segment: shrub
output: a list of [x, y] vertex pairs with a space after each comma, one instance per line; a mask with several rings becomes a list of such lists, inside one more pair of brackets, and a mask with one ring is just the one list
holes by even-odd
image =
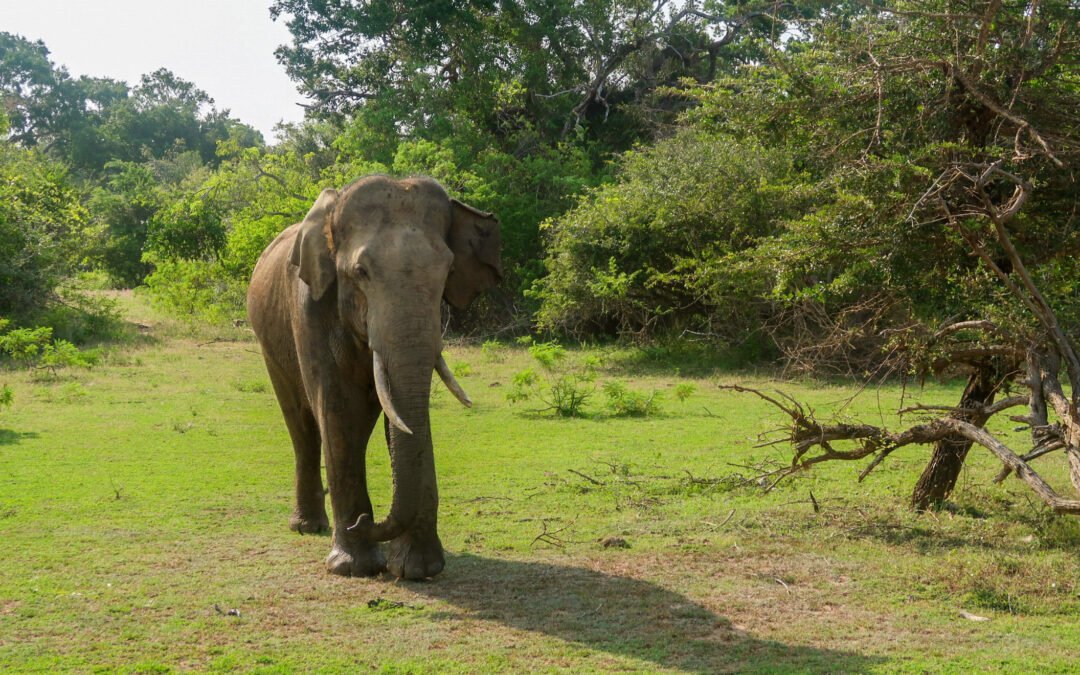
[[685, 383], [679, 383], [674, 389], [674, 397], [681, 403], [683, 403], [697, 390], [694, 384], [683, 382]]
[[788, 152], [706, 130], [689, 128], [648, 148], [627, 153], [619, 160], [617, 182], [589, 191], [572, 210], [543, 224], [548, 234], [547, 274], [530, 293], [542, 302], [536, 319], [544, 328], [564, 330], [577, 335], [632, 334], [641, 339], [684, 328], [710, 336], [717, 342], [733, 343], [759, 324], [769, 304], [766, 298], [769, 286], [759, 269], [743, 265], [735, 255], [776, 232], [786, 214], [792, 214], [803, 201]]
[[657, 414], [661, 411], [662, 393], [655, 390], [648, 394], [631, 390], [621, 383], [612, 381], [604, 385], [603, 390], [606, 396], [609, 410], [616, 416], [643, 417]]
[[175, 315], [190, 320], [223, 323], [243, 318], [245, 314], [245, 302], [247, 281], [233, 278], [226, 274], [218, 263], [195, 260], [159, 260], [155, 271], [147, 277], [145, 281], [155, 304]]
[[547, 406], [536, 412], [551, 411], [562, 417], [580, 417], [585, 415], [585, 404], [595, 392], [596, 359], [586, 359], [580, 366], [572, 367], [566, 364], [566, 350], [555, 342], [533, 344], [528, 350], [540, 367], [543, 374], [537, 373], [536, 368], [529, 368], [513, 375], [511, 389], [505, 394], [508, 401], [515, 403], [537, 398]]
[[[20, 366], [31, 367], [47, 372], [47, 377], [55, 377], [61, 369], [72, 367], [89, 368], [100, 363], [102, 354], [99, 349], [81, 350], [69, 341], [61, 339], [53, 340], [52, 327], [14, 328], [0, 336], [0, 353], [6, 354]], [[0, 319], [0, 331], [4, 330], [9, 324], [8, 320]]]
[[484, 360], [491, 363], [500, 363], [505, 361], [507, 346], [495, 340], [487, 340], [483, 342], [481, 349], [481, 355]]

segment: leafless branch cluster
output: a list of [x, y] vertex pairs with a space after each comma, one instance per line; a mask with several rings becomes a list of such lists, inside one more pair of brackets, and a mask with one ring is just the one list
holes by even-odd
[[[912, 406], [900, 413], [943, 413], [938, 417], [895, 433], [882, 426], [843, 423], [823, 424], [816, 419], [814, 412], [782, 392], [776, 396], [733, 384], [725, 388], [754, 394], [783, 411], [791, 419], [783, 437], [762, 443], [767, 446], [790, 441], [795, 451], [790, 465], [761, 475], [770, 489], [789, 475], [821, 462], [836, 460], [849, 461], [871, 458], [858, 480], [862, 480], [890, 454], [903, 446], [934, 444], [949, 441], [979, 445], [994, 454], [1003, 464], [996, 483], [1015, 473], [1056, 513], [1080, 514], [1080, 500], [1061, 497], [1029, 464], [1033, 460], [1060, 450], [1065, 454], [1073, 487], [1080, 493], [1080, 416], [1077, 411], [1077, 397], [1080, 393], [1080, 362], [1074, 342], [1064, 330], [1021, 259], [1005, 224], [1021, 210], [1032, 190], [1032, 184], [1001, 168], [1001, 161], [989, 164], [952, 167], [953, 174], [934, 182], [939, 188], [966, 181], [966, 187], [981, 203], [961, 215], [952, 211], [941, 194], [937, 198], [950, 226], [959, 233], [974, 252], [1038, 321], [1043, 331], [1033, 335], [1013, 334], [986, 320], [953, 321], [943, 326], [930, 339], [931, 344], [949, 339], [952, 348], [938, 355], [936, 369], [959, 363], [979, 364], [995, 358], [1006, 360], [1005, 377], [1030, 392], [988, 404], [969, 401], [964, 407]], [[992, 416], [1021, 405], [1029, 407], [1026, 415], [1009, 417], [1030, 429], [1031, 447], [1019, 454], [983, 427]], [[1008, 265], [988, 252], [987, 234], [973, 229], [976, 215], [990, 222], [993, 240], [1005, 254]], [[996, 178], [1013, 186], [1012, 194], [1001, 203], [995, 202], [987, 186]], [[952, 339], [966, 332], [979, 334], [977, 342]], [[1059, 378], [1063, 367], [1072, 395], [1065, 394]], [[836, 444], [843, 441], [855, 443], [848, 449], [839, 449]], [[998, 382], [991, 391], [999, 389], [1004, 382]]]
[[890, 369], [896, 365], [890, 357], [881, 358], [886, 336], [881, 331], [881, 326], [889, 321], [896, 305], [884, 292], [834, 311], [815, 300], [795, 304], [778, 312], [764, 327], [784, 356], [785, 376], [830, 372], [845, 376], [864, 377], [867, 373]]
[[[761, 475], [770, 480], [769, 490], [786, 477], [818, 463], [835, 460], [850, 461], [873, 457], [859, 476], [860, 482], [891, 453], [904, 446], [932, 444], [956, 434], [993, 453], [1003, 464], [1002, 471], [994, 481], [999, 482], [1012, 473], [1025, 482], [1055, 513], [1080, 514], [1080, 500], [1061, 497], [1031, 466], [1031, 460], [1062, 450], [1067, 458], [1072, 485], [1080, 494], [1080, 422], [1074, 402], [1065, 395], [1058, 380], [1059, 364], [1035, 350], [1028, 354], [1027, 378], [1022, 382], [1032, 390], [1029, 396], [1011, 396], [990, 406], [976, 410], [960, 410], [936, 406], [916, 406], [899, 412], [942, 412], [975, 414], [985, 421], [993, 416], [1021, 405], [1029, 405], [1029, 414], [1009, 418], [1025, 423], [1031, 431], [1032, 447], [1021, 456], [981, 426], [952, 416], [938, 417], [894, 433], [881, 426], [841, 423], [823, 424], [816, 419], [812, 411], [785, 394], [771, 396], [757, 389], [728, 384], [725, 388], [754, 394], [783, 411], [791, 419], [783, 437], [766, 441], [762, 445], [790, 442], [795, 451], [790, 465]], [[835, 444], [841, 441], [852, 441], [855, 445], [849, 449], [838, 449]], [[1051, 410], [1058, 420], [1051, 424], [1048, 419]]]

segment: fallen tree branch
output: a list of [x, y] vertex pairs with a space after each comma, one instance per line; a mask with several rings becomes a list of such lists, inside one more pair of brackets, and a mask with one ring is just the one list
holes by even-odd
[[[806, 408], [784, 393], [776, 392], [783, 398], [792, 401], [794, 405], [783, 405], [775, 398], [755, 389], [738, 385], [725, 385], [721, 388], [754, 394], [787, 413], [792, 418], [787, 439], [795, 450], [791, 464], [747, 480], [766, 481], [766, 491], [770, 490], [786, 477], [822, 462], [835, 460], [852, 461], [875, 455], [872, 461], [859, 477], [860, 481], [882, 462], [887, 455], [899, 448], [914, 444], [930, 444], [951, 436], [960, 436], [987, 449], [1031, 488], [1056, 513], [1080, 514], [1080, 500], [1064, 499], [1030, 467], [1027, 461], [1052, 451], [1048, 446], [1021, 457], [983, 428], [970, 422], [952, 417], [941, 417], [896, 433], [872, 425], [839, 423], [826, 425], [818, 422]], [[1029, 402], [1028, 396], [1013, 396], [978, 412], [987, 417], [1012, 407]], [[1071, 479], [1080, 491], [1080, 450], [1063, 444], [1069, 457]], [[838, 450], [831, 445], [839, 440], [860, 442], [852, 450]], [[815, 446], [821, 449], [822, 453], [806, 456]], [[1080, 422], [1074, 427], [1080, 432]], [[923, 410], [937, 407], [923, 406]]]

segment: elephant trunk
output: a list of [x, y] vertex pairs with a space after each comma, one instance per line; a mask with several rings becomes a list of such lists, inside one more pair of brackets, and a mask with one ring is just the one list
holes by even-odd
[[436, 514], [438, 499], [429, 418], [431, 374], [434, 364], [429, 362], [418, 368], [415, 357], [394, 358], [395, 354], [388, 354], [387, 364], [378, 352], [373, 352], [373, 368], [377, 391], [387, 421], [386, 428], [393, 475], [393, 494], [389, 513], [383, 521], [375, 522], [371, 514], [362, 514], [349, 530], [367, 541], [388, 541], [399, 536], [412, 527], [422, 514]]

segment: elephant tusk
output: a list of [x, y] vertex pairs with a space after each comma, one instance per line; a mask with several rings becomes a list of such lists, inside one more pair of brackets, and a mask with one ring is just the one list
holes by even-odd
[[413, 433], [405, 424], [394, 408], [389, 393], [389, 389], [386, 371], [381, 358], [377, 352], [373, 350], [373, 358], [374, 376], [377, 395], [386, 417], [391, 423], [402, 431], [410, 435]]
[[441, 354], [435, 364], [435, 368], [441, 378], [447, 387], [462, 404], [467, 407], [472, 407], [472, 402], [467, 394], [456, 380]]

